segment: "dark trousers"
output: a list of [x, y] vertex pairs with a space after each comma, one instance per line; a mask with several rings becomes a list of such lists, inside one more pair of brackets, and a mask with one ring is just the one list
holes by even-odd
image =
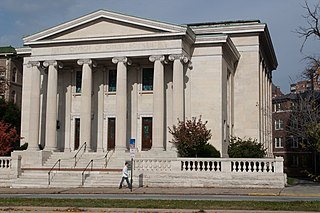
[[128, 187], [129, 188], [131, 189], [131, 185], [128, 179], [128, 177], [122, 177], [119, 188], [122, 188], [123, 181], [126, 180]]

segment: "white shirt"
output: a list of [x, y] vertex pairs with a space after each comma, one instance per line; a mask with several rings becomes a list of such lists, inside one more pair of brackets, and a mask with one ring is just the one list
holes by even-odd
[[122, 173], [123, 171], [123, 177], [128, 178], [128, 167], [126, 166], [124, 166]]

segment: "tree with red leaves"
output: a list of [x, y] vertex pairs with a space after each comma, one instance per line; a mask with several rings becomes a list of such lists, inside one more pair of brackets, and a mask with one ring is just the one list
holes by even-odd
[[17, 143], [20, 138], [19, 134], [18, 134], [16, 129], [9, 124], [3, 121], [0, 121], [0, 156], [6, 156], [10, 154], [14, 147], [15, 143]]

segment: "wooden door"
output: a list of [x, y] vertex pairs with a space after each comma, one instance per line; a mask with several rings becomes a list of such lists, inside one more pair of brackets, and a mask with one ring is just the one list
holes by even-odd
[[148, 117], [144, 117], [146, 118], [142, 118], [142, 149], [143, 151], [150, 150], [152, 146], [152, 118]]
[[108, 134], [107, 149], [109, 150], [113, 150], [115, 147], [115, 118], [108, 118]]
[[77, 150], [79, 148], [80, 140], [80, 118], [75, 118], [75, 135], [74, 139], [75, 137], [74, 142], [74, 150]]

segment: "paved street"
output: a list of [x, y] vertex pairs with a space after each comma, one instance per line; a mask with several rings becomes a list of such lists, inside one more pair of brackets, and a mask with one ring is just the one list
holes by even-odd
[[[85, 199], [90, 198], [113, 199], [159, 199], [163, 200], [167, 199], [172, 200], [199, 200], [236, 201], [245, 200], [268, 201], [320, 201], [320, 184], [297, 184], [299, 185], [289, 186], [283, 189], [253, 189], [217, 188], [135, 188], [131, 191], [126, 188], [121, 189], [115, 188], [49, 188], [27, 189], [22, 189], [0, 188], [0, 197], [33, 198], [81, 198]], [[22, 208], [16, 207], [18, 208], [10, 209], [0, 208], [0, 212], [24, 212], [27, 210], [33, 212], [55, 212], [58, 210], [62, 212], [78, 211], [97, 212], [197, 212], [194, 210], [184, 210], [174, 209], [176, 210], [158, 209], [149, 210], [143, 209], [92, 209], [88, 208], [84, 209], [56, 208], [34, 208], [30, 207]], [[220, 213], [256, 212], [266, 212], [270, 213], [274, 211], [251, 211], [221, 210], [206, 210], [207, 213], [215, 212]], [[286, 211], [275, 211], [278, 213], [283, 213]]]

